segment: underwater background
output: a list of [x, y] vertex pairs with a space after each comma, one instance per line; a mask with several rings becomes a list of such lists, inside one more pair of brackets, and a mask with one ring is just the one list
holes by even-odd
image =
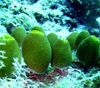
[[0, 0], [0, 88], [100, 88], [100, 0]]

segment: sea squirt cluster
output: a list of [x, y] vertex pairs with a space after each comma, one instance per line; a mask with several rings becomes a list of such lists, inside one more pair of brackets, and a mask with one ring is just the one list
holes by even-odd
[[[50, 34], [46, 35], [46, 34], [40, 26], [36, 26], [32, 28], [32, 30], [28, 33], [24, 32], [24, 30], [22, 31], [23, 30], [19, 27], [17, 27], [13, 30], [17, 29], [16, 31], [12, 31], [12, 34], [10, 35], [7, 35], [5, 39], [8, 41], [9, 41], [9, 36], [17, 43], [15, 46], [13, 43], [14, 49], [15, 51], [12, 51], [12, 53], [8, 55], [12, 56], [13, 59], [15, 56], [15, 53], [16, 51], [18, 52], [18, 56], [17, 54], [16, 57], [19, 57], [20, 59], [20, 53], [23, 57], [25, 62], [28, 67], [29, 68], [35, 71], [35, 72], [40, 74], [45, 73], [48, 71], [48, 67], [50, 63], [53, 68], [63, 68], [68, 66], [72, 64], [70, 63], [74, 62], [74, 60], [72, 61], [72, 53], [73, 49], [76, 53], [77, 59], [79, 59], [80, 63], [87, 66], [87, 67], [94, 66], [98, 66], [99, 59], [100, 55], [100, 42], [98, 38], [93, 35], [90, 35], [88, 31], [84, 30], [80, 32], [74, 31], [76, 32], [72, 32], [66, 39], [58, 39], [57, 35], [56, 34], [51, 32]], [[8, 63], [6, 62], [12, 63], [12, 60], [6, 59], [6, 61], [5, 61], [1, 59], [4, 63]], [[15, 40], [19, 37], [16, 35], [18, 33], [18, 31], [20, 35], [18, 35], [23, 37], [22, 38], [18, 38], [20, 39], [20, 44], [18, 39], [17, 41]], [[2, 74], [4, 74], [3, 77], [8, 76], [8, 73], [9, 71], [7, 71]], [[6, 48], [4, 51], [7, 53], [10, 51]], [[19, 48], [20, 47], [22, 51], [22, 54], [19, 49]], [[12, 71], [10, 71], [10, 74], [11, 74]], [[10, 57], [8, 56], [6, 55], [6, 57]], [[12, 45], [10, 46], [11, 48], [12, 46]], [[7, 70], [9, 70], [8, 67]], [[0, 70], [0, 71], [4, 71], [2, 70]], [[14, 52], [14, 57], [13, 55]], [[18, 46], [19, 43], [19, 47]], [[1, 44], [0, 46], [2, 46]], [[22, 30], [19, 30], [20, 29]], [[13, 33], [14, 32], [16, 33]]]

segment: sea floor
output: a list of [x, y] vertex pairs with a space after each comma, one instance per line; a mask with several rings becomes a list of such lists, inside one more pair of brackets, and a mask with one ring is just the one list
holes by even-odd
[[[15, 61], [14, 65], [16, 69], [16, 73], [13, 73], [13, 77], [9, 78], [4, 78], [0, 79], [0, 88], [99, 88], [100, 86], [98, 82], [99, 80], [100, 82], [100, 73], [99, 68], [91, 68], [86, 70], [85, 67], [80, 64], [76, 63], [72, 63], [72, 65], [62, 69], [57, 69], [59, 68], [55, 69], [56, 68], [51, 67], [51, 65], [49, 65], [48, 71], [43, 74], [38, 74], [29, 69], [24, 62], [24, 60], [21, 65], [16, 61]], [[95, 80], [97, 79], [98, 81]]]

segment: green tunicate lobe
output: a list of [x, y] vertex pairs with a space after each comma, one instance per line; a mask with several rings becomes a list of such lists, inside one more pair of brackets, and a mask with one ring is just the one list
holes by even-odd
[[45, 34], [45, 33], [42, 27], [40, 26], [34, 26], [31, 30], [31, 31], [36, 30], [41, 32]]
[[30, 32], [25, 39], [22, 46], [22, 53], [26, 63], [28, 67], [34, 70], [34, 71], [38, 73], [42, 73], [46, 71], [51, 60], [51, 48], [47, 38], [44, 33], [41, 32], [36, 30], [34, 30]]
[[68, 40], [63, 39], [59, 39], [59, 41], [58, 39], [53, 48], [52, 59], [52, 65], [57, 67], [62, 68], [67, 66], [71, 64], [72, 60], [72, 54], [70, 45], [68, 41]]
[[66, 38], [69, 42], [72, 50], [76, 49], [75, 48], [75, 42], [77, 37], [79, 33], [80, 32], [75, 31], [73, 32]]
[[18, 43], [19, 46], [22, 46], [22, 43], [27, 34], [26, 33], [26, 32], [23, 28], [19, 27], [15, 27], [12, 32], [11, 34], [15, 39]]
[[89, 66], [93, 66], [97, 65], [98, 60], [100, 55], [99, 56], [100, 52], [99, 54], [100, 50], [100, 43], [98, 38], [94, 36], [89, 36], [91, 37], [88, 37], [81, 42], [77, 50], [77, 53], [76, 54], [79, 59], [84, 65]]
[[81, 42], [81, 41], [90, 36], [89, 32], [86, 30], [84, 30], [80, 32], [77, 37], [75, 43], [75, 47], [78, 48], [78, 47]]
[[[0, 57], [0, 63], [3, 63], [4, 66], [3, 67], [0, 65], [1, 66], [0, 69], [0, 77], [6, 77], [4, 76], [10, 77], [12, 73], [13, 71], [14, 73], [14, 68], [13, 64], [14, 62], [14, 58], [17, 58], [20, 63], [21, 59], [21, 53], [18, 45], [15, 39], [11, 36], [6, 34], [7, 35], [4, 35], [0, 36], [0, 51], [1, 51], [5, 52], [4, 55], [0, 52], [0, 56], [4, 56], [3, 57]], [[3, 58], [4, 57], [6, 58]]]
[[54, 33], [52, 32], [48, 34], [47, 37], [51, 46], [51, 50], [58, 39], [58, 36]]

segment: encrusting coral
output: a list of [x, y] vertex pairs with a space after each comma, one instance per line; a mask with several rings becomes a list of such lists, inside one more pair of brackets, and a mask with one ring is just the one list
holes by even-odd
[[72, 54], [70, 45], [68, 41], [69, 40], [63, 39], [58, 39], [53, 48], [52, 55], [52, 66], [58, 67], [61, 68], [65, 67], [71, 64], [72, 60]]
[[44, 33], [41, 32], [36, 30], [32, 30], [26, 37], [23, 43], [22, 48], [22, 53], [25, 61], [29, 68], [33, 69], [35, 72], [42, 73], [46, 71], [51, 60], [51, 48], [48, 40]]
[[14, 58], [18, 58], [19, 63], [21, 59], [21, 54], [18, 44], [15, 39], [11, 36], [7, 34], [0, 36], [0, 77], [6, 77], [4, 76], [8, 77], [11, 76], [12, 72], [14, 72], [14, 68], [13, 64], [14, 62]]

